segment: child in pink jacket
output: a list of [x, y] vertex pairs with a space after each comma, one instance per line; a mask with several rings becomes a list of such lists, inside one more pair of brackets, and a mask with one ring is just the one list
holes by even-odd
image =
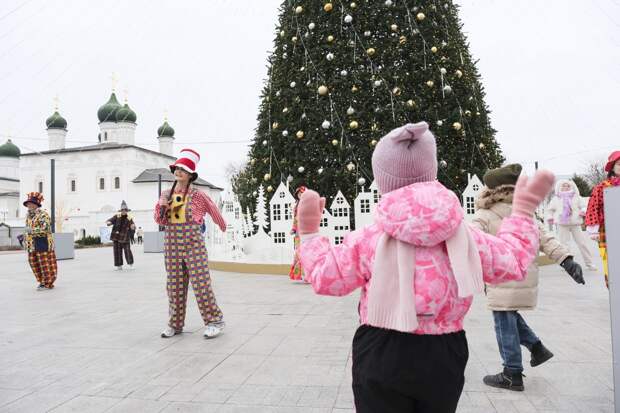
[[379, 142], [372, 156], [373, 173], [382, 197], [377, 209], [374, 224], [349, 233], [340, 245], [332, 246], [327, 238], [318, 234], [321, 215], [325, 202], [316, 192], [308, 190], [301, 197], [298, 208], [302, 263], [307, 279], [318, 294], [340, 296], [361, 288], [359, 311], [361, 324], [353, 338], [353, 389], [357, 412], [455, 412], [464, 383], [464, 372], [468, 357], [468, 348], [462, 321], [470, 307], [473, 294], [483, 291], [484, 284], [523, 279], [538, 250], [538, 231], [532, 217], [534, 210], [551, 188], [553, 174], [542, 171], [529, 181], [522, 176], [515, 189], [512, 217], [505, 219], [496, 237], [471, 228], [465, 223], [463, 210], [456, 195], [436, 181], [437, 164], [435, 139], [424, 121], [395, 129]]

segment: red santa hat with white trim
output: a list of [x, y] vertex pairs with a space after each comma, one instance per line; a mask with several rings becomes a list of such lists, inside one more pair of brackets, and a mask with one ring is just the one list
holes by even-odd
[[180, 168], [192, 175], [192, 180], [196, 180], [198, 176], [196, 170], [198, 163], [200, 160], [200, 155], [195, 151], [191, 149], [181, 149], [179, 158], [172, 164], [170, 165], [170, 169], [173, 174], [175, 172], [176, 168]]

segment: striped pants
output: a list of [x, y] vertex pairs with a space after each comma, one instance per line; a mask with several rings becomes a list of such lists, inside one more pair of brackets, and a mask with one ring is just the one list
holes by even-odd
[[54, 288], [54, 283], [57, 277], [57, 263], [55, 251], [48, 251], [46, 252], [30, 252], [28, 255], [29, 263], [38, 283], [48, 288]]

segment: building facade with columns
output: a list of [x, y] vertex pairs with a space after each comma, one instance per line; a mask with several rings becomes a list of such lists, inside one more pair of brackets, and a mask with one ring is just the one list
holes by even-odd
[[[99, 133], [91, 146], [66, 147], [67, 122], [57, 111], [45, 121], [49, 144], [49, 151], [20, 154], [18, 176], [19, 200], [32, 191], [42, 192], [45, 198], [44, 207], [49, 210], [51, 183], [51, 159], [55, 164], [56, 232], [73, 232], [77, 240], [86, 235], [98, 235], [106, 220], [116, 213], [124, 199], [127, 203], [137, 225], [146, 231], [158, 229], [153, 219], [153, 209], [158, 197], [160, 174], [163, 191], [171, 186], [174, 178], [168, 167], [174, 160], [174, 130], [166, 121], [157, 129], [159, 152], [136, 145], [137, 115], [127, 104], [121, 105], [113, 92], [107, 102], [98, 109]], [[199, 178], [194, 184], [204, 191], [217, 203], [222, 189]], [[25, 216], [25, 208], [20, 208], [20, 218]], [[0, 172], [2, 167], [2, 158], [0, 158]]]

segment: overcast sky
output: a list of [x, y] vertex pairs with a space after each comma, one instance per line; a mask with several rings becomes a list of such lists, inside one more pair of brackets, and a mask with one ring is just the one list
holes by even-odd
[[[138, 113], [137, 144], [157, 150], [156, 129], [161, 125], [166, 111], [176, 134], [176, 151], [188, 145], [202, 153], [201, 175], [216, 184], [225, 184], [224, 170], [227, 163], [243, 161], [256, 124], [258, 98], [266, 72], [266, 58], [271, 47], [280, 0], [187, 0], [182, 2], [155, 0], [111, 0], [106, 2], [81, 0], [1, 0], [0, 5], [0, 139], [3, 143], [9, 133], [24, 152], [47, 149], [44, 120], [52, 113], [56, 94], [60, 99], [60, 112], [68, 120], [67, 146], [97, 144], [97, 108], [107, 101], [111, 90], [113, 72], [117, 74], [119, 99], [128, 96], [129, 105]], [[560, 174], [583, 170], [588, 161], [605, 158], [611, 150], [620, 148], [620, 0], [544, 0], [521, 0], [515, 3], [502, 0], [459, 0], [462, 21], [485, 86], [497, 137], [509, 161], [518, 161], [531, 170], [534, 160]]]

